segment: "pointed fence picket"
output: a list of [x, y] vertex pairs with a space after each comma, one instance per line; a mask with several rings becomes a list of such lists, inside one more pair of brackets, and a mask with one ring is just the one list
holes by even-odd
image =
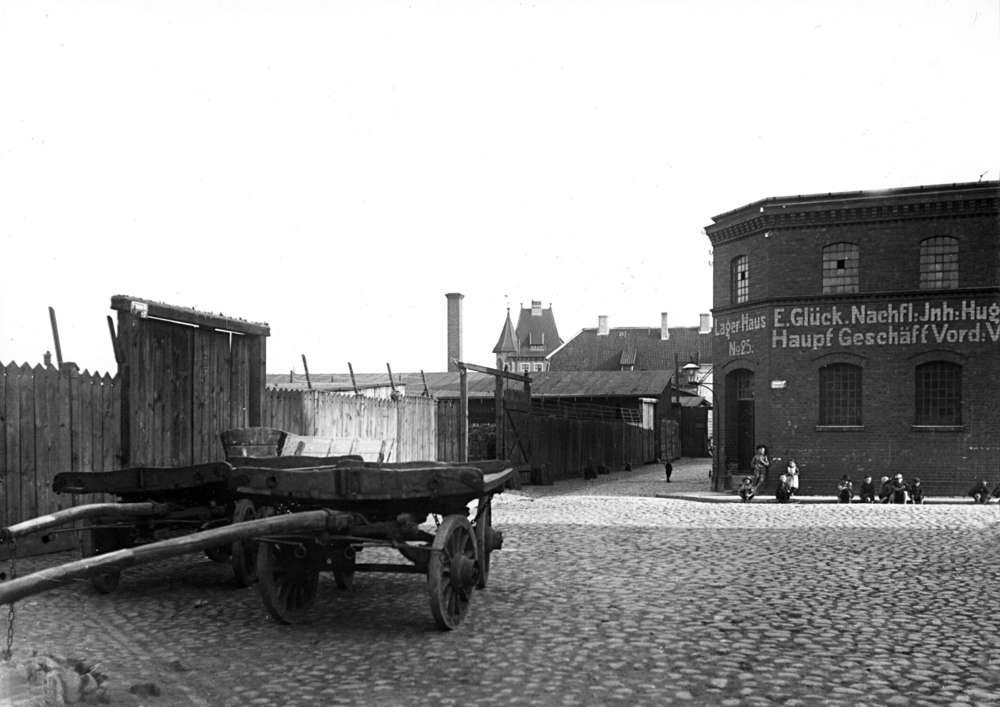
[[[120, 436], [118, 378], [68, 367], [59, 370], [52, 366], [19, 366], [12, 362], [0, 368], [0, 494], [0, 526], [8, 526], [79, 504], [104, 501], [104, 497], [59, 495], [52, 492], [52, 479], [58, 473], [66, 471], [101, 471], [119, 468]], [[53, 535], [54, 540], [43, 545], [40, 538], [27, 538], [19, 542], [19, 555], [67, 548], [76, 544], [72, 533]]]

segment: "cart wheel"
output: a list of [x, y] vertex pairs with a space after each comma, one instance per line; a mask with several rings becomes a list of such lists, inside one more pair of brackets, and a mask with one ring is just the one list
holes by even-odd
[[[231, 548], [231, 560], [236, 584], [241, 587], [249, 587], [257, 578], [257, 557], [258, 549], [256, 541], [250, 540], [233, 542]], [[247, 499], [239, 499], [235, 505], [232, 523], [237, 523], [249, 521], [256, 519], [258, 515], [253, 502]]]
[[490, 569], [490, 559], [493, 548], [494, 532], [492, 528], [491, 509], [491, 496], [479, 500], [476, 522], [474, 526], [475, 536], [478, 548], [478, 555], [480, 563], [480, 569], [476, 587], [480, 589], [486, 588]]
[[[119, 533], [112, 529], [103, 528], [101, 529], [84, 529], [82, 536], [82, 556], [86, 558], [115, 551], [124, 545]], [[121, 571], [116, 569], [111, 569], [90, 577], [90, 583], [100, 594], [107, 594], [113, 592], [117, 587], [120, 581]]]
[[478, 581], [479, 569], [477, 544], [471, 525], [465, 517], [458, 515], [449, 515], [442, 522], [435, 535], [428, 565], [428, 587], [432, 613], [438, 625], [444, 629], [454, 629], [458, 627], [468, 610], [472, 594]]
[[265, 542], [261, 542], [259, 546], [257, 563], [258, 589], [266, 610], [277, 621], [287, 624], [297, 623], [304, 618], [316, 599], [319, 580], [319, 571], [309, 560], [308, 556], [302, 559], [295, 557], [295, 546]]

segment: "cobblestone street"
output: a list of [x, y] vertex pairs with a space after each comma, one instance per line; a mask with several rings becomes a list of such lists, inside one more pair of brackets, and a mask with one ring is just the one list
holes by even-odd
[[[665, 705], [960, 705], [1000, 703], [1000, 619], [994, 609], [998, 505], [871, 506], [704, 503], [656, 498], [657, 492], [707, 489], [708, 460], [680, 460], [668, 485], [659, 464], [603, 476], [595, 482], [570, 481], [503, 494], [495, 499], [493, 523], [505, 533], [504, 549], [494, 555], [489, 588], [475, 593], [469, 615], [457, 631], [439, 632], [429, 611], [425, 579], [418, 575], [359, 574], [351, 592], [338, 591], [331, 576], [322, 578], [319, 600], [303, 624], [282, 626], [267, 618], [255, 589], [236, 589], [229, 568], [195, 555], [126, 571], [116, 593], [100, 596], [85, 582], [18, 602], [14, 646], [18, 657], [37, 651], [89, 659], [109, 675], [109, 696], [113, 705]], [[74, 558], [66, 553], [19, 561], [19, 575]], [[136, 697], [128, 688], [144, 682], [157, 685], [159, 696]]]

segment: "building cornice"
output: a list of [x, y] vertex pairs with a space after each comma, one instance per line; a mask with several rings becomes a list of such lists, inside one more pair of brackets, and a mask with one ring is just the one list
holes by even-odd
[[714, 246], [730, 242], [771, 230], [820, 228], [910, 220], [979, 217], [991, 214], [1000, 214], [1000, 181], [947, 186], [911, 188], [882, 192], [853, 192], [838, 194], [769, 198], [714, 217], [714, 224], [704, 229]]

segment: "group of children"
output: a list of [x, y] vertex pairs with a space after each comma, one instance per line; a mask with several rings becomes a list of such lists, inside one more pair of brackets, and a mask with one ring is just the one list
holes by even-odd
[[[919, 478], [915, 478], [907, 485], [901, 473], [891, 478], [884, 475], [881, 479], [878, 491], [871, 476], [865, 476], [860, 488], [859, 499], [861, 503], [890, 503], [923, 505], [925, 497], [924, 491]], [[837, 491], [838, 503], [852, 503], [854, 499], [853, 484], [848, 475], [844, 475], [838, 484]]]

